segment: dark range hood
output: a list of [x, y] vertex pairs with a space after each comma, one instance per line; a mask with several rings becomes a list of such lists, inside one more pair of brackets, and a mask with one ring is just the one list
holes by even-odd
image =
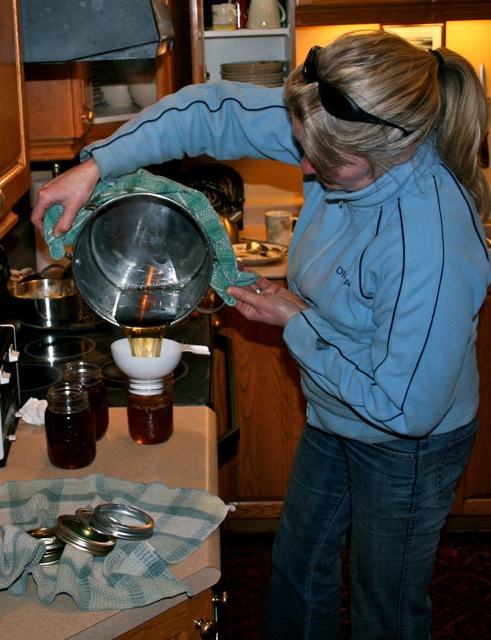
[[162, 0], [20, 0], [24, 63], [52, 63], [78, 61], [115, 60], [154, 58], [173, 46], [174, 33], [168, 7]]

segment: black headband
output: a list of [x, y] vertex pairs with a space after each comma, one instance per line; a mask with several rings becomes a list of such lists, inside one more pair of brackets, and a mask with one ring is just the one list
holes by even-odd
[[432, 54], [436, 59], [438, 63], [439, 71], [439, 73], [443, 71], [445, 65], [445, 61], [442, 55], [436, 50], [431, 49], [427, 51]]

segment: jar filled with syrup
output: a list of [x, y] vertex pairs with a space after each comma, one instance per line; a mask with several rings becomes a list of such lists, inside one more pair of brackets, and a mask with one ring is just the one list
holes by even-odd
[[63, 381], [82, 385], [87, 390], [90, 407], [93, 413], [97, 440], [101, 439], [107, 431], [109, 420], [109, 408], [105, 383], [104, 383], [100, 366], [92, 362], [79, 361], [75, 362], [70, 362], [65, 365], [62, 375]]
[[69, 469], [75, 469], [88, 466], [94, 461], [96, 454], [96, 439], [93, 415], [89, 405], [88, 392], [80, 385], [61, 383], [49, 388], [47, 394], [47, 406], [45, 414], [45, 425], [48, 456], [51, 463], [58, 468]]
[[158, 380], [142, 380], [128, 379], [126, 401], [129, 433], [132, 439], [141, 444], [157, 444], [165, 442], [170, 438], [173, 432], [173, 372]]

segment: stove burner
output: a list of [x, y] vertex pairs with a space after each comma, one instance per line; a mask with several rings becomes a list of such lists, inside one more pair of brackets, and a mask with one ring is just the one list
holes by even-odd
[[52, 363], [65, 359], [72, 359], [80, 356], [84, 356], [94, 350], [95, 346], [95, 342], [87, 337], [71, 336], [58, 336], [50, 335], [41, 339], [33, 341], [27, 345], [25, 349], [26, 353], [33, 357]]
[[21, 388], [21, 399], [24, 404], [30, 397], [43, 397], [49, 387], [61, 380], [61, 373], [54, 368], [47, 365], [39, 364], [25, 364], [19, 363], [19, 380]]

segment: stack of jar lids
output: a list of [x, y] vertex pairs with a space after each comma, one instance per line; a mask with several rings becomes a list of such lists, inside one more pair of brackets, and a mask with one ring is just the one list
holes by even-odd
[[58, 562], [62, 554], [65, 544], [62, 540], [58, 538], [53, 528], [41, 528], [28, 531], [29, 534], [34, 538], [43, 542], [46, 548], [46, 550], [40, 561], [40, 564], [45, 565], [54, 564]]
[[154, 520], [150, 515], [139, 509], [125, 504], [106, 503], [97, 506], [95, 509], [81, 508], [76, 511], [76, 515], [63, 514], [58, 517], [56, 527], [52, 529], [40, 529], [28, 531], [30, 535], [42, 541], [46, 547], [46, 551], [39, 564], [54, 564], [59, 560], [66, 544], [95, 556], [105, 556], [114, 549], [117, 538], [136, 541], [149, 538], [153, 534]]

